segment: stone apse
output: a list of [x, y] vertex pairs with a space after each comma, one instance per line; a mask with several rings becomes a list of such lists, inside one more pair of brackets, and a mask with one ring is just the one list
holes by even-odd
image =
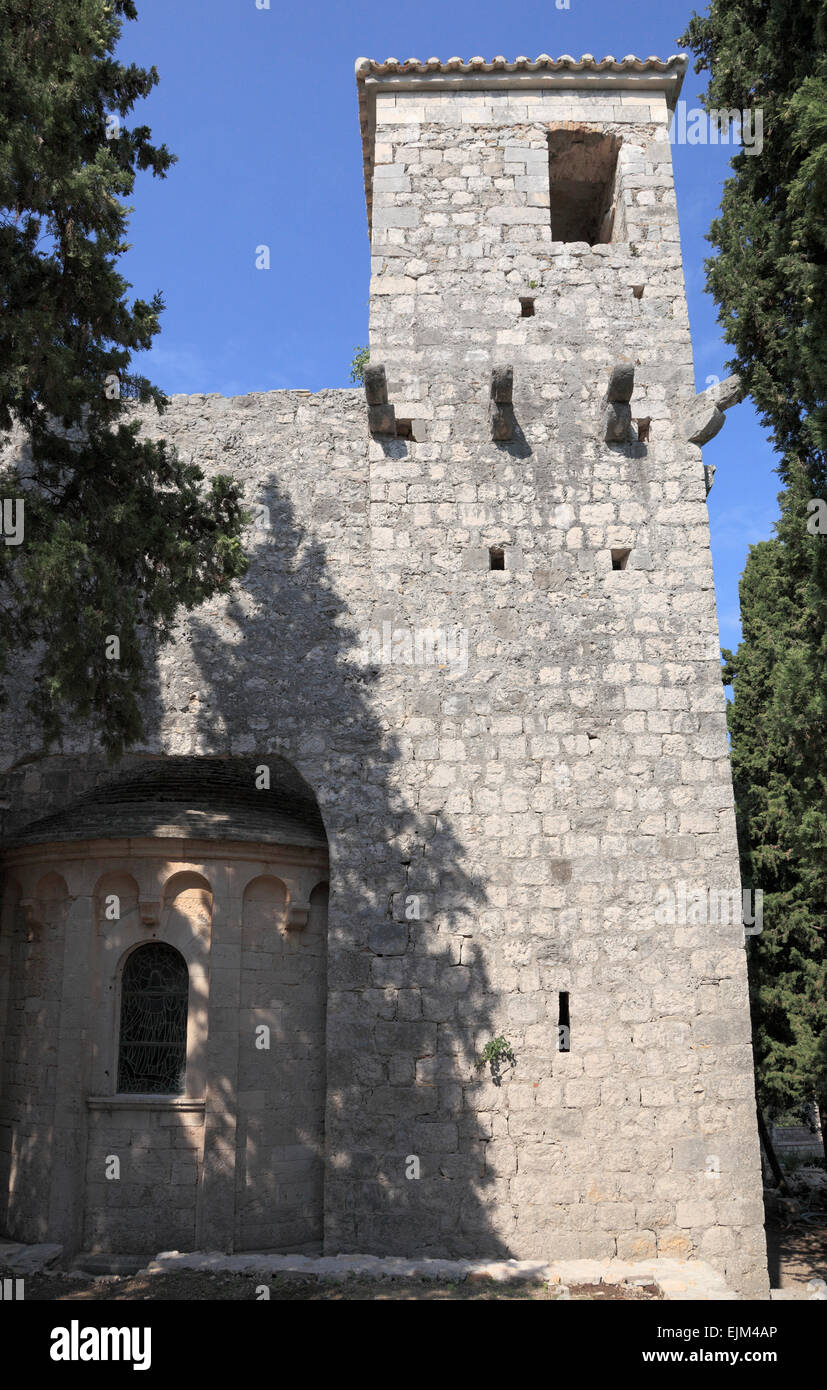
[[702, 449], [738, 395], [736, 382], [696, 396], [668, 131], [687, 59], [541, 59], [356, 63], [371, 251], [370, 358], [364, 389], [174, 396], [166, 415], [142, 414], [145, 433], [165, 436], [206, 470], [242, 478], [251, 513], [249, 574], [233, 594], [182, 617], [176, 642], [155, 656], [144, 742], [111, 767], [83, 727], [49, 750], [21, 715], [6, 714], [1, 734], [3, 808], [2, 1021], [1, 1221], [14, 1239], [60, 1241], [73, 1250], [237, 1249], [566, 1258], [703, 1257], [748, 1297], [767, 1293], [743, 923], [663, 908], [670, 896], [740, 893]]

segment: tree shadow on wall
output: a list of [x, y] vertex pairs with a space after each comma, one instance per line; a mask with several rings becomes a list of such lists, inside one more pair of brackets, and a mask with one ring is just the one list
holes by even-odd
[[[492, 1173], [484, 1152], [492, 1137], [497, 1090], [475, 1063], [479, 1048], [493, 1036], [499, 1008], [477, 947], [479, 911], [487, 901], [485, 883], [443, 811], [419, 812], [405, 779], [417, 766], [406, 762], [396, 723], [438, 717], [443, 703], [455, 690], [438, 667], [408, 668], [404, 709], [395, 668], [365, 665], [358, 634], [332, 578], [323, 544], [298, 524], [290, 500], [271, 482], [256, 500], [267, 508], [271, 529], [254, 537], [250, 575], [228, 601], [219, 626], [203, 610], [189, 618], [190, 650], [175, 653], [175, 681], [195, 695], [194, 742], [203, 754], [226, 754], [255, 746], [262, 762], [287, 759], [316, 794], [329, 841], [330, 889], [328, 936], [326, 1162], [326, 1251], [447, 1255], [505, 1255], [514, 1222], [505, 1181]], [[365, 548], [353, 537], [354, 588], [363, 593], [370, 581]]]
[[[146, 743], [111, 768], [100, 755], [29, 759], [10, 779], [20, 790], [48, 764], [48, 788], [20, 797], [16, 821], [75, 811], [81, 784], [93, 793], [99, 834], [117, 834], [123, 788], [147, 780], [166, 789], [167, 803], [195, 797], [192, 778], [201, 779], [200, 799], [225, 807], [215, 768], [225, 760], [231, 782], [265, 764], [271, 771], [270, 797], [312, 825], [311, 790], [321, 812], [330, 854], [326, 1044], [326, 1101], [324, 1173], [327, 1251], [444, 1256], [506, 1256], [517, 1219], [506, 1176], [497, 1174], [491, 1144], [505, 1095], [475, 1063], [480, 1050], [502, 1029], [504, 1005], [493, 989], [478, 948], [481, 915], [488, 902], [482, 859], [455, 835], [438, 789], [427, 788], [428, 810], [419, 811], [413, 781], [421, 771], [403, 742], [403, 722], [438, 720], [449, 702], [467, 699], [466, 687], [435, 666], [406, 668], [404, 704], [395, 667], [366, 666], [347, 606], [334, 584], [323, 544], [298, 523], [291, 503], [273, 480], [257, 496], [269, 515], [270, 529], [252, 535], [250, 573], [229, 598], [183, 616], [179, 642], [158, 652], [148, 702]], [[303, 1088], [315, 1084], [311, 1066], [278, 1069], [280, 1036], [276, 1028], [270, 1052], [261, 1051], [261, 1081], [249, 1093], [291, 1085], [300, 1097], [294, 1131], [277, 1137], [281, 1154], [306, 1142], [301, 1116]], [[208, 1079], [217, 1108], [206, 1144], [232, 1152], [235, 1079], [214, 1074]], [[367, 539], [355, 531], [348, 569], [356, 596], [372, 591]], [[141, 833], [151, 835], [169, 823], [170, 810], [145, 800]], [[252, 1131], [246, 1134], [246, 1165], [265, 1173], [270, 1159]], [[337, 499], [320, 499], [313, 521], [333, 517], [342, 517]]]

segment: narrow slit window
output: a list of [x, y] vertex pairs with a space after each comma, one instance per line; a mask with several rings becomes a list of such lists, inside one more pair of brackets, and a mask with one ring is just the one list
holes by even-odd
[[558, 1052], [570, 1052], [570, 1026], [569, 993], [561, 991], [558, 996]]
[[651, 417], [636, 420], [638, 442], [645, 443], [650, 442], [650, 433]]
[[584, 242], [591, 246], [617, 240], [618, 191], [617, 178], [619, 139], [611, 134], [582, 127], [573, 129], [558, 128], [550, 131], [548, 139], [549, 177], [552, 240], [556, 242]]
[[503, 571], [505, 568], [505, 555], [504, 548], [494, 546], [489, 549], [489, 566], [490, 570], [498, 570]]
[[528, 297], [520, 297], [521, 313], [521, 317], [530, 317], [535, 316], [535, 302], [534, 298]]
[[631, 550], [626, 548], [611, 549], [612, 570], [624, 570], [627, 566]]

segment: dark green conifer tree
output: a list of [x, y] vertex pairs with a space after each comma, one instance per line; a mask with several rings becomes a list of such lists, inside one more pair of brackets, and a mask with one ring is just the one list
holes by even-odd
[[827, 4], [821, 0], [713, 0], [705, 17], [694, 15], [680, 41], [696, 53], [696, 70], [708, 72], [705, 109], [761, 112], [762, 148], [736, 155], [709, 238], [716, 253], [707, 263], [707, 285], [717, 301], [724, 338], [736, 350], [728, 366], [741, 374], [779, 454], [778, 471], [784, 485], [775, 538], [752, 547], [740, 586], [743, 637], [735, 656], [725, 651], [724, 680], [734, 688], [729, 717], [744, 882], [764, 892], [764, 930], [750, 940], [749, 955], [759, 1098], [775, 1112], [816, 1099], [827, 1145], [827, 594], [827, 528], [818, 509], [827, 496]]
[[158, 81], [156, 70], [123, 65], [113, 57], [124, 20], [137, 18], [133, 0], [0, 0], [0, 431], [21, 430], [27, 446], [22, 464], [6, 448], [0, 458], [0, 497], [24, 501], [22, 544], [0, 544], [0, 682], [25, 653], [35, 657], [36, 675], [31, 705], [48, 741], [58, 736], [68, 719], [90, 721], [113, 756], [141, 735], [140, 698], [147, 681], [147, 641], [168, 638], [176, 613], [228, 588], [247, 566], [239, 538], [244, 516], [236, 484], [222, 477], [206, 487], [199, 467], [182, 463], [167, 444], [142, 438], [130, 411], [135, 400], [163, 410], [166, 398], [147, 379], [129, 373], [132, 353], [151, 346], [163, 305], [161, 296], [131, 302], [117, 263], [124, 250], [129, 198], [139, 169], [163, 177], [174, 159], [163, 145], [155, 147], [146, 125], [127, 126], [126, 117]]

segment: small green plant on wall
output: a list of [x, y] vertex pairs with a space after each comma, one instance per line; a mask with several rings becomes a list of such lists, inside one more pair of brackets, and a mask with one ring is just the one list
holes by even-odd
[[490, 1069], [493, 1082], [497, 1087], [501, 1084], [503, 1073], [507, 1070], [516, 1066], [517, 1058], [510, 1044], [504, 1036], [500, 1035], [491, 1040], [486, 1044], [477, 1060], [476, 1065], [477, 1071], [488, 1064]]
[[370, 353], [368, 344], [357, 347], [351, 366], [350, 373], [350, 379], [353, 384], [358, 385], [363, 384], [364, 374], [364, 370], [369, 361]]

